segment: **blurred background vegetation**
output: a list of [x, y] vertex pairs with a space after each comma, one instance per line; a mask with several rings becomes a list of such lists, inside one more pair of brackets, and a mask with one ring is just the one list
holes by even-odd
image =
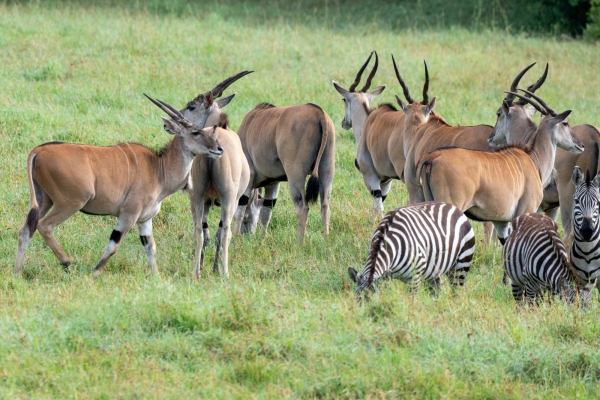
[[373, 0], [369, 1], [349, 0], [261, 0], [254, 1], [226, 0], [199, 1], [189, 0], [174, 0], [166, 2], [162, 0], [137, 0], [125, 2], [118, 0], [0, 0], [6, 4], [25, 4], [51, 8], [82, 7], [94, 8], [111, 7], [121, 8], [125, 12], [142, 12], [154, 14], [197, 15], [201, 17], [213, 13], [223, 14], [233, 19], [245, 19], [248, 24], [263, 24], [287, 22], [294, 24], [312, 24], [342, 29], [349, 24], [369, 25], [396, 30], [411, 29], [442, 29], [457, 26], [473, 30], [493, 29], [511, 32], [578, 37], [596, 39], [600, 37], [600, 0], [397, 0]]

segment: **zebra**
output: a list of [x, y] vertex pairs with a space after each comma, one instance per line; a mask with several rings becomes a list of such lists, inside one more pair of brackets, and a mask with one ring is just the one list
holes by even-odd
[[450, 271], [449, 278], [453, 287], [462, 286], [470, 267], [474, 252], [475, 241], [474, 232], [468, 219], [458, 208], [450, 204], [441, 202], [426, 202], [395, 209], [387, 213], [379, 223], [371, 239], [369, 255], [362, 273], [358, 273], [354, 268], [349, 267], [348, 272], [352, 281], [357, 285], [355, 295], [358, 301], [361, 297], [361, 292], [367, 289], [374, 291], [374, 283], [383, 276], [399, 279], [406, 283], [411, 283], [413, 288], [418, 287], [422, 278], [428, 282], [429, 290], [434, 294], [438, 294], [441, 276]]
[[[567, 303], [572, 303], [575, 298], [575, 291], [572, 285], [576, 283], [575, 275], [570, 266], [565, 247], [558, 233], [557, 224], [549, 217], [535, 212], [518, 216], [513, 222], [513, 231], [508, 237], [502, 251], [503, 265], [507, 275], [511, 280], [513, 298], [519, 303], [526, 298], [531, 302], [535, 301], [539, 295], [546, 291], [550, 290], [553, 295], [558, 295]], [[587, 304], [591, 292], [596, 282], [581, 289], [580, 294], [583, 306]]]
[[[599, 191], [600, 183], [600, 172], [592, 179], [589, 169], [584, 174], [577, 165], [572, 172], [572, 181], [576, 187], [575, 191], [572, 211], [573, 233], [573, 242], [570, 252], [572, 264], [579, 284], [585, 284], [597, 280], [600, 275], [600, 228], [599, 217], [600, 195]], [[598, 164], [598, 145], [595, 144], [596, 171]]]

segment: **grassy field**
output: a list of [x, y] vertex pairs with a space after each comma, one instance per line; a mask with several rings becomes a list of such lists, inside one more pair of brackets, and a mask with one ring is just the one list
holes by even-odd
[[[370, 198], [353, 164], [355, 145], [352, 133], [340, 128], [344, 105], [330, 83], [333, 78], [347, 87], [371, 50], [379, 50], [381, 65], [373, 84], [389, 84], [376, 103], [393, 101], [393, 93], [400, 93], [388, 54], [393, 53], [415, 98], [423, 82], [422, 60], [426, 58], [432, 78], [429, 94], [438, 96], [437, 110], [452, 124], [494, 124], [494, 115], [514, 75], [529, 62], [540, 62], [524, 80], [528, 84], [539, 77], [544, 62], [550, 62], [550, 78], [539, 92], [555, 110], [574, 109], [570, 122], [600, 125], [599, 104], [598, 46], [577, 41], [545, 39], [487, 31], [475, 33], [457, 29], [441, 31], [386, 31], [373, 23], [331, 27], [272, 19], [266, 24], [246, 14], [227, 16], [209, 7], [200, 17], [160, 15], [116, 8], [55, 9], [0, 5], [0, 175], [0, 398], [456, 398], [597, 398], [600, 379], [600, 308], [596, 300], [586, 313], [557, 302], [537, 308], [517, 308], [502, 281], [500, 251], [478, 247], [466, 288], [454, 295], [446, 286], [437, 299], [422, 293], [411, 295], [401, 282], [385, 282], [372, 301], [361, 307], [354, 300], [346, 267], [362, 268], [374, 224], [369, 217]], [[229, 283], [206, 272], [198, 283], [190, 281], [193, 256], [192, 222], [186, 195], [179, 193], [166, 200], [154, 223], [161, 280], [148, 277], [146, 258], [136, 233], [129, 234], [99, 280], [91, 276], [117, 219], [77, 214], [57, 229], [57, 238], [74, 261], [67, 275], [37, 233], [26, 254], [23, 277], [12, 277], [18, 230], [26, 218], [29, 196], [26, 177], [26, 156], [35, 145], [54, 140], [103, 145], [132, 140], [158, 148], [170, 139], [161, 127], [160, 112], [141, 95], [145, 92], [179, 107], [226, 77], [246, 68], [257, 71], [232, 85], [238, 95], [226, 109], [235, 130], [254, 104], [265, 101], [280, 105], [315, 101], [329, 113], [337, 127], [337, 171], [332, 200], [331, 237], [323, 239], [318, 212], [311, 210], [305, 245], [296, 246], [296, 216], [284, 184], [267, 234], [232, 239]], [[396, 182], [385, 205], [388, 210], [408, 203], [403, 185]], [[210, 226], [213, 233], [219, 220], [215, 211]]]

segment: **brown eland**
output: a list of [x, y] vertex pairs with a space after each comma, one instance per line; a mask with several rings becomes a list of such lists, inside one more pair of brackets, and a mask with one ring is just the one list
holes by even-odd
[[187, 185], [191, 167], [195, 156], [217, 158], [223, 156], [223, 149], [219, 144], [213, 129], [201, 130], [188, 121], [168, 104], [152, 99], [155, 104], [160, 104], [171, 118], [162, 120], [175, 137], [160, 152], [155, 152], [141, 145], [126, 143], [105, 147], [53, 142], [35, 147], [29, 154], [27, 166], [30, 195], [30, 210], [24, 225], [20, 230], [14, 274], [20, 273], [25, 251], [36, 229], [37, 229], [66, 270], [70, 263], [70, 259], [53, 236], [54, 229], [78, 211], [94, 215], [110, 215], [118, 217], [117, 225], [110, 236], [107, 248], [94, 270], [94, 276], [99, 276], [109, 259], [118, 249], [126, 233], [136, 224], [153, 273], [158, 273], [155, 258], [156, 247], [152, 232], [152, 218], [157, 215], [164, 199]]
[[[263, 231], [267, 229], [278, 194], [280, 182], [288, 181], [292, 201], [295, 207], [298, 224], [297, 240], [299, 244], [303, 243], [310, 202], [315, 203], [320, 195], [321, 202], [321, 218], [325, 235], [329, 234], [330, 200], [335, 168], [335, 129], [331, 120], [325, 111], [315, 104], [308, 104], [278, 107], [266, 102], [258, 105], [245, 116], [237, 132], [250, 167], [250, 184], [243, 195], [250, 196], [252, 189], [264, 188], [264, 197], [261, 202], [247, 208], [245, 217], [242, 231], [254, 232], [259, 220]], [[238, 208], [239, 216], [243, 212]], [[309, 174], [308, 184], [305, 180]]]
[[[564, 241], [567, 252], [571, 247], [573, 236], [571, 214], [575, 186], [572, 181], [572, 172], [575, 166], [579, 166], [584, 170], [595, 170], [595, 158], [593, 154], [594, 145], [600, 145], [600, 131], [592, 125], [583, 124], [571, 127], [572, 133], [584, 144], [584, 151], [578, 155], [559, 148], [557, 150], [554, 165], [556, 172], [550, 184], [544, 188], [544, 197], [539, 209], [556, 221], [560, 205], [560, 214], [564, 232]], [[490, 145], [495, 146], [506, 144], [521, 144], [536, 128], [535, 123], [531, 120], [532, 110], [525, 112], [513, 106], [507, 100], [507, 105], [502, 107], [498, 113], [498, 122], [491, 133], [489, 140]], [[536, 110], [532, 105], [530, 109]]]
[[[416, 175], [417, 163], [423, 156], [439, 148], [451, 146], [478, 151], [494, 151], [488, 143], [488, 137], [493, 128], [488, 125], [464, 126], [450, 126], [440, 115], [433, 111], [436, 101], [435, 96], [430, 102], [428, 97], [429, 75], [426, 62], [425, 64], [425, 82], [423, 90], [423, 100], [419, 102], [415, 101], [410, 95], [409, 89], [399, 73], [395, 60], [392, 56], [395, 73], [400, 84], [407, 102], [406, 104], [396, 95], [397, 101], [405, 115], [404, 129], [403, 136], [405, 161], [404, 168], [404, 179], [409, 195], [409, 204], [426, 201], [418, 178]], [[484, 241], [486, 245], [490, 243], [493, 232], [493, 224], [484, 221]], [[520, 72], [513, 81], [510, 88], [515, 90], [522, 77], [536, 63], [533, 63]], [[536, 83], [528, 87], [532, 90], [536, 90], [545, 82], [547, 71]]]
[[[508, 226], [512, 220], [522, 214], [536, 212], [543, 198], [543, 189], [551, 179], [557, 146], [577, 154], [583, 152], [583, 144], [573, 135], [566, 119], [572, 110], [565, 111], [559, 114], [549, 107], [535, 103], [532, 99], [513, 92], [507, 92], [534, 106], [543, 116], [535, 132], [532, 133], [525, 147], [504, 147], [492, 152], [485, 152], [455, 148], [441, 148], [423, 157], [419, 162], [418, 172], [426, 199], [449, 202], [465, 212], [468, 217], [476, 220], [493, 222], [497, 230], [499, 239], [503, 245], [508, 233]], [[532, 92], [524, 91], [528, 96], [535, 96]]]
[[[213, 89], [199, 95], [187, 104], [181, 111], [184, 117], [196, 125], [201, 127], [217, 125], [219, 144], [224, 148], [224, 155], [217, 159], [196, 157], [191, 170], [191, 184], [188, 189], [194, 222], [195, 256], [193, 278], [198, 279], [204, 264], [205, 252], [209, 242], [208, 214], [211, 208], [216, 205], [221, 207], [221, 217], [215, 239], [216, 248], [213, 272], [219, 272], [219, 258], [221, 258], [221, 274], [228, 278], [229, 265], [228, 250], [232, 234], [231, 223], [234, 218], [233, 233], [239, 233], [245, 207], [249, 199], [243, 194], [249, 184], [250, 174], [249, 166], [243, 151], [239, 137], [229, 126], [227, 115], [221, 111], [233, 98], [235, 93], [219, 100], [225, 89], [237, 80], [254, 71], [243, 71], [228, 78], [217, 85]], [[236, 208], [240, 209], [241, 214], [236, 216]]]

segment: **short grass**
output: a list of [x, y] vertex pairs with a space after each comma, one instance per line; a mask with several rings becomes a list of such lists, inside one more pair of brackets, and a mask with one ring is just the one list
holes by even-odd
[[[389, 84], [377, 102], [390, 102], [399, 90], [388, 55], [393, 52], [415, 98], [423, 82], [422, 60], [427, 59], [432, 77], [430, 94], [438, 96], [437, 110], [453, 124], [494, 124], [494, 114], [514, 74], [532, 61], [551, 64], [549, 80], [539, 92], [558, 111], [573, 107], [572, 123], [599, 124], [598, 46], [570, 40], [542, 39], [488, 31], [473, 33], [457, 29], [442, 31], [386, 31], [368, 23], [335, 28], [274, 20], [264, 23], [205, 9], [201, 17], [160, 15], [118, 8], [48, 8], [31, 6], [0, 6], [0, 153], [2, 162], [0, 209], [0, 398], [441, 398], [596, 398], [600, 379], [600, 329], [598, 301], [586, 313], [557, 302], [537, 308], [517, 308], [501, 279], [500, 251], [478, 248], [466, 287], [454, 295], [446, 286], [437, 299], [422, 293], [411, 295], [401, 282], [385, 282], [371, 302], [359, 307], [345, 269], [350, 265], [361, 268], [375, 224], [368, 218], [371, 200], [353, 163], [355, 146], [352, 134], [339, 128], [344, 109], [331, 78], [347, 86], [370, 51], [377, 48], [382, 62], [374, 84]], [[166, 200], [155, 224], [161, 280], [148, 277], [145, 256], [136, 234], [129, 234], [99, 280], [90, 276], [115, 224], [115, 218], [76, 215], [57, 229], [57, 238], [74, 261], [71, 274], [65, 274], [37, 233], [28, 249], [22, 278], [11, 276], [18, 230], [25, 220], [28, 204], [25, 161], [29, 150], [39, 143], [56, 140], [102, 145], [134, 140], [157, 148], [170, 139], [160, 127], [161, 112], [141, 96], [144, 92], [179, 106], [227, 76], [244, 69], [256, 70], [229, 89], [239, 94], [226, 109], [235, 129], [254, 104], [265, 101], [280, 105], [315, 101], [329, 113], [337, 127], [337, 171], [333, 194], [331, 236], [324, 240], [317, 211], [311, 211], [305, 245], [296, 246], [296, 221], [285, 183], [268, 234], [234, 238], [231, 247], [231, 278], [228, 283], [206, 272], [197, 284], [190, 280], [193, 255], [192, 223], [186, 195], [179, 193]], [[387, 209], [407, 204], [404, 187], [396, 182], [386, 205]], [[528, 84], [542, 74], [540, 65], [524, 80]], [[213, 233], [218, 218], [211, 219]]]

